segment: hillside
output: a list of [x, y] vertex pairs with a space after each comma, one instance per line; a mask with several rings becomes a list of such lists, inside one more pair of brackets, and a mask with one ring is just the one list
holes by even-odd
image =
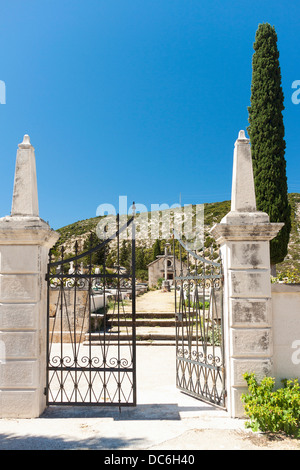
[[[164, 229], [170, 230], [170, 224], [176, 227], [176, 221], [179, 222], [182, 218], [182, 208], [176, 209], [169, 209], [157, 212], [138, 214], [136, 218], [137, 234], [137, 246], [143, 246], [151, 249], [156, 239], [149, 238], [147, 232], [151, 230], [152, 225], [158, 218], [159, 222], [159, 238], [166, 240], [171, 236], [164, 233]], [[56, 230], [61, 235], [54, 249], [57, 256], [60, 247], [64, 246], [66, 256], [67, 255], [74, 252], [74, 246], [77, 240], [79, 252], [84, 251], [84, 245], [88, 238], [91, 232], [95, 232], [102, 217], [96, 217], [78, 221], [63, 227]], [[204, 224], [205, 234], [208, 235], [209, 228], [221, 220], [224, 215], [230, 210], [230, 201], [225, 201], [221, 202], [204, 204]], [[195, 226], [196, 214], [201, 213], [202, 205], [193, 205], [191, 209], [193, 213], [192, 232]], [[172, 222], [164, 224], [165, 219]], [[125, 222], [120, 222], [121, 226]]]
[[300, 193], [289, 193], [289, 200], [291, 207], [291, 224], [292, 224], [289, 244], [288, 249], [288, 254], [283, 262], [277, 265], [277, 273], [285, 273], [289, 271], [296, 271], [300, 275]]
[[[300, 272], [300, 193], [290, 193], [289, 198], [291, 209], [292, 228], [290, 238], [288, 254], [283, 263], [277, 265], [277, 273], [282, 273], [287, 271], [296, 270]], [[102, 217], [96, 217], [79, 221], [56, 230], [60, 233], [60, 238], [55, 247], [55, 254], [58, 256], [59, 247], [64, 246], [67, 255], [74, 252], [75, 241], [78, 240], [79, 251], [83, 251], [85, 242], [88, 238], [91, 232], [96, 230], [97, 225]], [[222, 202], [208, 203], [204, 204], [204, 224], [205, 236], [208, 237], [208, 231], [214, 224], [219, 222], [230, 211], [230, 201], [224, 201]], [[146, 257], [145, 262], [150, 262], [153, 250], [154, 241], [145, 236], [137, 240], [137, 246], [144, 250]], [[180, 216], [180, 210], [175, 210], [168, 209], [159, 213], [160, 218], [169, 217], [174, 220]], [[137, 223], [140, 217], [148, 218], [149, 213], [137, 216]], [[200, 205], [198, 206], [192, 206], [195, 213]], [[152, 218], [156, 213], [152, 213]]]

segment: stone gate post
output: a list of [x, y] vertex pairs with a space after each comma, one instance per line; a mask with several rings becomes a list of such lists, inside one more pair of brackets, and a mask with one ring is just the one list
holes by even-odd
[[34, 149], [30, 143], [29, 136], [25, 135], [22, 143], [18, 146], [16, 162], [13, 197], [11, 215], [0, 219], [0, 342], [1, 346], [0, 369], [0, 417], [27, 418], [37, 417], [44, 411], [46, 404], [44, 390], [46, 383], [46, 296], [47, 290], [45, 276], [47, 269], [48, 252], [60, 236], [50, 228], [39, 216], [35, 158]]
[[270, 223], [268, 214], [256, 210], [256, 204], [250, 142], [245, 136], [244, 131], [240, 131], [235, 145], [234, 154], [231, 205], [231, 211], [222, 219], [221, 223], [215, 225], [211, 231], [216, 240], [220, 244], [224, 270], [224, 330], [226, 370], [227, 402], [228, 411], [232, 417], [243, 417], [244, 413], [240, 397], [243, 392], [247, 390], [243, 376], [244, 372], [255, 372], [259, 378], [272, 373], [272, 333], [269, 241], [275, 237], [283, 225], [279, 223]]

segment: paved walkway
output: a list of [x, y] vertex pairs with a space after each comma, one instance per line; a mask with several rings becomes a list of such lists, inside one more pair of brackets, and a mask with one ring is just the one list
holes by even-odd
[[[150, 313], [154, 312], [167, 313], [174, 313], [175, 318], [175, 296], [174, 291], [168, 292], [164, 292], [161, 290], [153, 290], [145, 293], [136, 297], [136, 313]], [[131, 311], [131, 306], [130, 304], [125, 307], [125, 310]]]
[[43, 450], [64, 449], [100, 449], [108, 451], [119, 450], [126, 450], [128, 456], [132, 450], [145, 450], [149, 453], [154, 450], [184, 450], [261, 449], [300, 449], [300, 443], [289, 439], [270, 440], [261, 435], [245, 430], [243, 420], [230, 419], [227, 413], [186, 395], [175, 389], [175, 352], [173, 346], [137, 346], [137, 357], [138, 405], [134, 408], [123, 408], [121, 412], [114, 407], [51, 407], [38, 419], [0, 419], [0, 450], [9, 449]]
[[[161, 290], [152, 290], [140, 295], [136, 296], [136, 336], [138, 344], [144, 344], [155, 343], [155, 345], [171, 345], [175, 344], [175, 295], [174, 291], [169, 292], [165, 292]], [[124, 311], [130, 314], [132, 310], [131, 301], [127, 300], [124, 307]]]

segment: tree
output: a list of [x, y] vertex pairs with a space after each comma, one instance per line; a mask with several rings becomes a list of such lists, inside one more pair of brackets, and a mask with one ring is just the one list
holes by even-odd
[[260, 24], [256, 32], [252, 65], [251, 106], [248, 107], [249, 121], [248, 133], [250, 138], [253, 163], [253, 169], [256, 195], [257, 209], [268, 214], [271, 222], [284, 222], [284, 226], [275, 239], [270, 242], [270, 257], [272, 265], [282, 262], [287, 254], [289, 238], [291, 228], [290, 209], [288, 198], [285, 152], [286, 145], [284, 138], [285, 132], [283, 120], [284, 98], [281, 83], [281, 73], [279, 61], [279, 52], [277, 46], [277, 35], [274, 27], [269, 24]]
[[[103, 265], [109, 252], [109, 248], [107, 243], [105, 246], [92, 253], [91, 256], [86, 256], [83, 260], [87, 265], [91, 262], [92, 265]], [[89, 237], [87, 237], [85, 241], [83, 246], [83, 250], [84, 252], [94, 248], [101, 244], [103, 241], [98, 238], [95, 232], [91, 231]]]
[[147, 265], [146, 265], [144, 248], [142, 247], [137, 247], [136, 252], [136, 270], [145, 270], [147, 269]]
[[153, 260], [156, 260], [157, 256], [161, 255], [162, 253], [162, 251], [160, 241], [161, 240], [157, 239], [156, 240], [153, 246]]
[[128, 243], [124, 240], [123, 239], [119, 254], [119, 262], [121, 266], [127, 268], [125, 269], [129, 269], [131, 264], [131, 249]]

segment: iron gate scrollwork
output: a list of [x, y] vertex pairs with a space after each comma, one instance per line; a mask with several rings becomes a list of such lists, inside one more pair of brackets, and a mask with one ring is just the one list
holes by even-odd
[[215, 252], [209, 249], [209, 256], [203, 252], [201, 255], [187, 246], [174, 231], [173, 243], [174, 259], [175, 257], [175, 240], [178, 248], [180, 261], [179, 273], [174, 261], [176, 321], [176, 380], [177, 388], [190, 395], [218, 406], [225, 408], [225, 378], [223, 332], [223, 314], [222, 287], [223, 277], [221, 260], [215, 258]]
[[[48, 290], [48, 324], [47, 379], [46, 393], [48, 405], [99, 405], [136, 406], [136, 356], [135, 311], [135, 226], [133, 217], [119, 229], [119, 217], [117, 217], [117, 231], [107, 239], [93, 246], [83, 253], [78, 253], [78, 243], [75, 244], [75, 256], [64, 258], [64, 250], [61, 251], [61, 260], [55, 261], [49, 260], [47, 276]], [[120, 235], [130, 232], [131, 258], [131, 266], [126, 269], [120, 265]], [[110, 244], [114, 247], [115, 263], [107, 265], [107, 251]], [[97, 264], [93, 264], [95, 255]]]

